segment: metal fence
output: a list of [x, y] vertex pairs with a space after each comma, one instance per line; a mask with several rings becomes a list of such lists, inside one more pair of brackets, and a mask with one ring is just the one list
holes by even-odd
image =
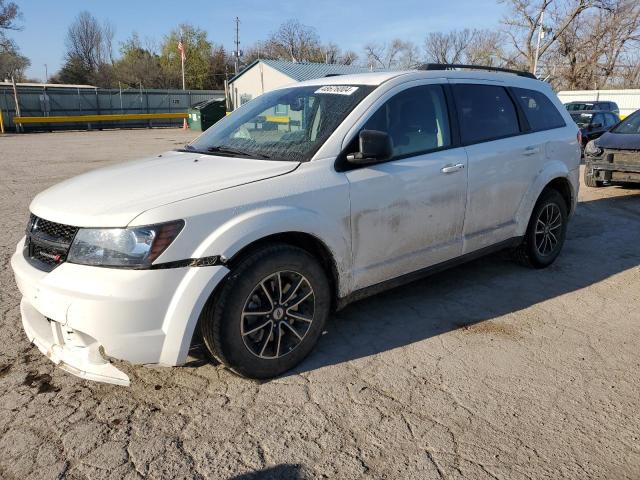
[[[224, 98], [224, 92], [220, 90], [184, 90], [130, 89], [126, 90], [60, 86], [27, 86], [19, 85], [17, 89], [20, 112], [23, 117], [34, 116], [124, 114], [149, 113], [186, 113], [190, 106], [204, 100]], [[16, 115], [16, 110], [12, 85], [0, 84], [0, 105], [6, 130], [15, 130], [13, 119]], [[161, 120], [131, 120], [93, 124], [93, 128], [120, 128], [182, 125], [182, 119], [163, 119]], [[26, 130], [82, 129], [91, 128], [85, 123], [68, 123], [64, 124], [29, 125], [22, 126]]]

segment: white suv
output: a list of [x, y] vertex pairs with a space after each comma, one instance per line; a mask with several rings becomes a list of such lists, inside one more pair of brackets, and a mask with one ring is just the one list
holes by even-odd
[[447, 266], [503, 248], [513, 248], [519, 258], [535, 268], [549, 266], [562, 249], [568, 219], [576, 205], [580, 156], [578, 129], [547, 83], [511, 73], [418, 70], [321, 78], [263, 94], [222, 120], [181, 150], [91, 172], [52, 187], [34, 198], [26, 234], [10, 261], [20, 290], [23, 325], [29, 339], [60, 367], [83, 378], [127, 385], [130, 378], [109, 361], [109, 356], [137, 364], [179, 365], [184, 363], [197, 328], [212, 355], [237, 373], [256, 378], [276, 376], [298, 364], [313, 349], [332, 309]]

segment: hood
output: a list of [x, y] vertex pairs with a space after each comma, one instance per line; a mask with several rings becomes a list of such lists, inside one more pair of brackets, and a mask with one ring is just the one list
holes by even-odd
[[292, 162], [248, 159], [244, 158], [205, 155], [188, 152], [168, 152], [162, 155], [100, 169], [66, 180], [38, 194], [30, 205], [31, 212], [40, 217], [60, 223], [83, 227], [122, 227], [127, 225], [137, 216], [146, 210], [193, 197], [285, 174], [296, 169], [300, 163]]
[[605, 132], [597, 141], [597, 145], [602, 148], [613, 149], [619, 149], [640, 150], [640, 134], [619, 134], [611, 132]]

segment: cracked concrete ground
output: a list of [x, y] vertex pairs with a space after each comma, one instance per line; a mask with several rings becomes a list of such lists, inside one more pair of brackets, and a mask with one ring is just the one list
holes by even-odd
[[200, 361], [170, 369], [123, 366], [133, 381], [130, 388], [87, 382], [59, 370], [25, 340], [19, 317], [19, 297], [8, 262], [26, 224], [30, 199], [49, 185], [87, 170], [176, 147], [192, 137], [193, 133], [162, 129], [133, 131], [76, 132], [0, 136], [0, 204], [3, 229], [0, 233], [0, 479], [167, 478], [243, 479], [266, 478], [362, 478], [631, 479], [640, 477], [640, 188], [582, 189], [579, 207], [571, 224], [564, 252], [551, 268], [540, 271], [524, 269], [498, 254], [352, 305], [334, 316], [316, 351], [295, 372], [265, 383], [244, 380], [217, 366]]

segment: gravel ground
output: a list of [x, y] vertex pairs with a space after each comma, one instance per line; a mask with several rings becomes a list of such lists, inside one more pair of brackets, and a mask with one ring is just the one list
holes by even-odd
[[218, 366], [197, 359], [181, 368], [124, 367], [133, 380], [130, 388], [87, 382], [57, 369], [26, 340], [19, 319], [19, 297], [8, 262], [25, 226], [31, 197], [51, 184], [90, 169], [169, 149], [184, 143], [194, 134], [172, 129], [130, 131], [78, 132], [0, 136], [0, 204], [3, 228], [0, 237], [0, 478], [205, 478], [209, 479], [306, 478], [495, 478], [504, 479], [577, 478], [640, 479], [640, 189], [583, 187], [577, 213], [571, 224], [564, 251], [554, 266], [542, 271], [524, 269], [498, 254], [352, 305], [334, 316], [316, 351], [294, 373], [263, 383], [244, 380]]

